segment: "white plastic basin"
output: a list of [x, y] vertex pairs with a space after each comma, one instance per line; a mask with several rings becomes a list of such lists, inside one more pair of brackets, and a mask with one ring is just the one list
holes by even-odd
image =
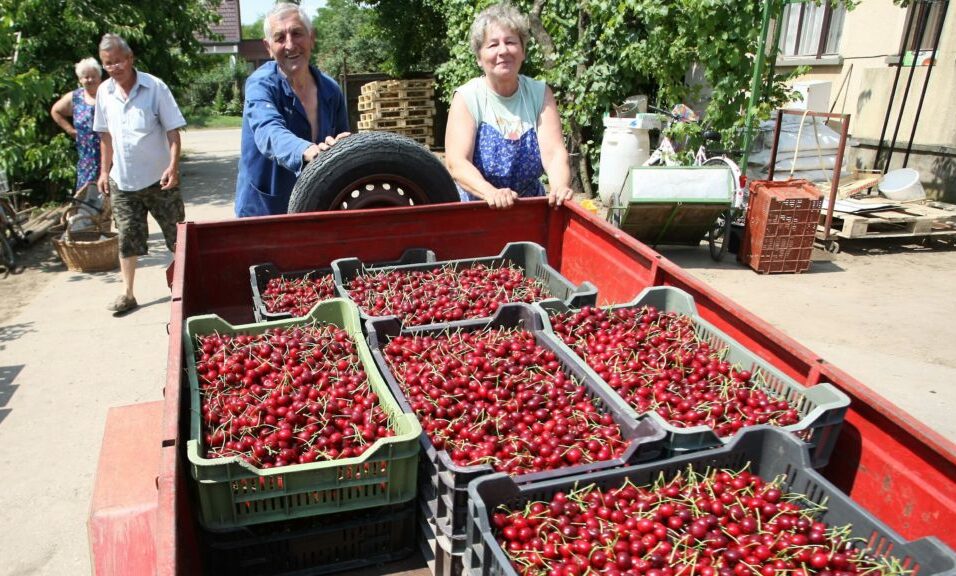
[[919, 200], [925, 198], [925, 192], [921, 183], [919, 172], [914, 169], [908, 168], [903, 168], [888, 172], [878, 184], [878, 188], [882, 195], [891, 200], [902, 201]]

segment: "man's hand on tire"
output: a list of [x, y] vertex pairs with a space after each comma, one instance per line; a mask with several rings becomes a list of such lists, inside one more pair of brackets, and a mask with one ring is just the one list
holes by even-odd
[[327, 150], [337, 142], [352, 134], [349, 132], [343, 132], [334, 137], [329, 136], [323, 141], [309, 146], [303, 153], [303, 160], [307, 163], [312, 161], [320, 153]]

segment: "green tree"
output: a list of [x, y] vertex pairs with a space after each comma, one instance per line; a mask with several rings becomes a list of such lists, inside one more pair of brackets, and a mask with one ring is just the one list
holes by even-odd
[[75, 154], [72, 150], [72, 141], [60, 132], [49, 117], [49, 108], [59, 95], [77, 86], [73, 65], [82, 58], [96, 55], [100, 37], [108, 31], [124, 36], [137, 56], [137, 68], [157, 75], [169, 84], [176, 94], [203, 65], [203, 57], [197, 34], [209, 35], [209, 24], [217, 20], [216, 1], [186, 0], [174, 3], [125, 0], [0, 0], [0, 75], [5, 79], [0, 85], [0, 98], [4, 103], [0, 110], [0, 164], [14, 180], [26, 183], [39, 192], [41, 201], [47, 199], [52, 191], [71, 186], [75, 168]]
[[374, 32], [386, 46], [385, 52], [387, 57], [382, 66], [382, 71], [394, 76], [402, 76], [412, 72], [432, 72], [450, 56], [447, 43], [443, 40], [446, 36], [446, 26], [444, 18], [431, 0], [373, 0], [370, 4], [374, 10]]
[[388, 46], [378, 33], [375, 23], [375, 15], [371, 8], [353, 0], [329, 0], [325, 5], [319, 9], [313, 21], [316, 33], [316, 46], [314, 52], [314, 59], [319, 68], [333, 76], [345, 73], [364, 73], [381, 71], [388, 56]]
[[263, 15], [258, 18], [255, 22], [241, 26], [241, 38], [245, 40], [256, 39], [263, 39], [264, 36], [263, 31], [263, 27], [265, 16]]

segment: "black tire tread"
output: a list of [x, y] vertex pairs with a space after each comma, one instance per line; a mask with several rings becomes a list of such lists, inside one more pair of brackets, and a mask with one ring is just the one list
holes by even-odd
[[316, 157], [302, 172], [292, 191], [289, 204], [289, 213], [313, 212], [329, 209], [331, 201], [349, 183], [343, 181], [352, 179], [349, 174], [364, 170], [369, 174], [379, 173], [388, 174], [396, 173], [419, 184], [427, 195], [431, 203], [454, 202], [459, 200], [457, 189], [452, 178], [440, 160], [426, 148], [409, 138], [397, 134], [384, 132], [362, 132], [347, 137]]

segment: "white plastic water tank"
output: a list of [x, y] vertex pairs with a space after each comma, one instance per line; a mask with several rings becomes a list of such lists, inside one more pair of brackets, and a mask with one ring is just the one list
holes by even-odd
[[630, 168], [640, 165], [649, 158], [650, 151], [648, 129], [659, 126], [659, 122], [654, 115], [639, 114], [634, 118], [620, 118], [604, 116], [603, 122], [605, 129], [602, 141], [599, 167], [598, 192], [603, 203], [608, 204], [613, 196], [620, 192]]

